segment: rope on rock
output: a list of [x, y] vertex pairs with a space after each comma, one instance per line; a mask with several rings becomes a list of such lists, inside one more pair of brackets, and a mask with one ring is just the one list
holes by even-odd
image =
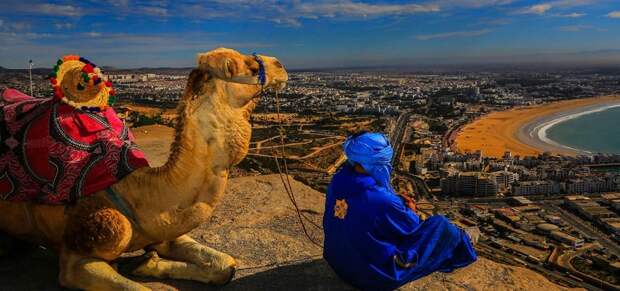
[[288, 197], [295, 209], [304, 234], [312, 244], [322, 249], [323, 248], [322, 244], [314, 240], [310, 235], [303, 220], [308, 221], [312, 225], [321, 230], [323, 229], [313, 221], [301, 213], [292, 188], [289, 175], [290, 176], [284, 150], [285, 148], [284, 140], [285, 132], [283, 125], [283, 121], [281, 117], [280, 111], [279, 90], [275, 90], [276, 112], [279, 125], [278, 128], [280, 143], [280, 155], [283, 162], [284, 174], [280, 164], [279, 159], [277, 154], [274, 154], [274, 158], [279, 175]]

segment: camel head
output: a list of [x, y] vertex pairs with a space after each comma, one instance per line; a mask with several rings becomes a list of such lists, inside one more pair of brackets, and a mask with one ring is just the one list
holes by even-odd
[[[196, 111], [203, 135], [207, 142], [218, 151], [229, 153], [225, 155], [219, 154], [223, 160], [219, 161], [219, 165], [234, 165], [240, 162], [247, 154], [251, 135], [251, 126], [249, 119], [251, 113], [263, 93], [272, 90], [280, 90], [284, 88], [288, 79], [287, 73], [283, 66], [276, 58], [262, 55], [245, 55], [231, 49], [219, 48], [208, 52], [198, 54], [198, 68], [192, 71], [189, 78], [186, 93], [197, 100], [198, 107]], [[264, 82], [261, 82], [260, 73], [264, 69]]]

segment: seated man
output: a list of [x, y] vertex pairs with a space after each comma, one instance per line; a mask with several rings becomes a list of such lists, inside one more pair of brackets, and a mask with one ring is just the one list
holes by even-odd
[[340, 278], [362, 290], [391, 290], [436, 271], [447, 272], [471, 264], [477, 257], [471, 241], [477, 241], [478, 231], [471, 228], [473, 240], [468, 234], [451, 223], [444, 216], [432, 216], [423, 222], [408, 206], [412, 203], [407, 203], [395, 193], [390, 183], [392, 148], [384, 135], [376, 133], [362, 133], [348, 138], [344, 144], [344, 148], [348, 161], [335, 175], [328, 189], [323, 223], [325, 235], [324, 246], [324, 257]]

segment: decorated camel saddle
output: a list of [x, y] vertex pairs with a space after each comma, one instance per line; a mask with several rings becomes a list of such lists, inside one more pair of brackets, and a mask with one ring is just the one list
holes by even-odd
[[136, 169], [148, 166], [145, 156], [136, 146], [130, 132], [111, 106], [115, 100], [114, 91], [110, 82], [105, 80], [99, 68], [94, 64], [83, 58], [76, 56], [66, 56], [57, 62], [50, 76], [50, 81], [54, 90], [54, 98], [34, 98], [14, 89], [5, 90], [0, 101], [0, 199], [16, 202], [30, 201], [37, 203], [60, 205], [74, 203], [81, 198], [105, 189]]

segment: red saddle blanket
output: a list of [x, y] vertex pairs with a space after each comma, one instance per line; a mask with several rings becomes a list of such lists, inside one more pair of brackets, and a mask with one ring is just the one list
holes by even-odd
[[51, 98], [34, 98], [13, 89], [6, 89], [0, 101], [0, 199], [16, 202], [30, 201], [37, 203], [60, 205], [73, 203], [80, 198], [105, 189], [136, 169], [149, 166], [145, 156], [135, 145], [132, 134], [111, 107], [97, 114], [79, 110]]

